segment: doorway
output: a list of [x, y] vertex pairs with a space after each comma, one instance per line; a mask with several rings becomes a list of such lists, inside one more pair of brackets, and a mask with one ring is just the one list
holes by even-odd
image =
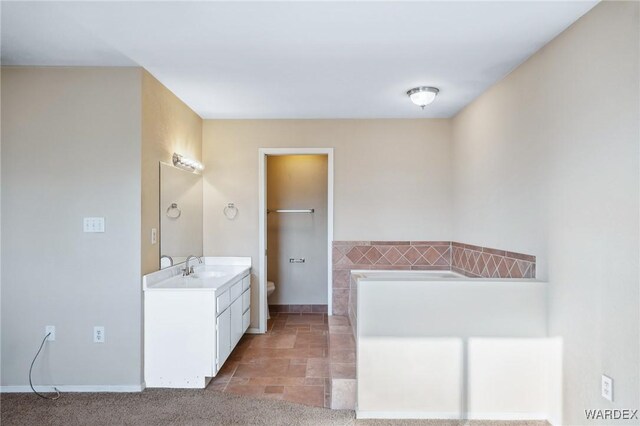
[[[266, 333], [269, 302], [277, 309], [321, 309], [325, 306], [330, 316], [332, 308], [331, 246], [333, 237], [333, 148], [266, 148], [259, 150], [259, 251], [259, 292], [260, 298], [259, 309], [260, 319], [258, 332]], [[268, 281], [274, 282], [275, 288], [268, 299]]]

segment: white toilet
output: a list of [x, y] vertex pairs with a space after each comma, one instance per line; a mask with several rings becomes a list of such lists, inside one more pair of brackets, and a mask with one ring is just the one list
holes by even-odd
[[[275, 290], [275, 283], [271, 281], [268, 281], [267, 284], [267, 299]], [[267, 308], [267, 317], [269, 320], [270, 316], [269, 311]]]

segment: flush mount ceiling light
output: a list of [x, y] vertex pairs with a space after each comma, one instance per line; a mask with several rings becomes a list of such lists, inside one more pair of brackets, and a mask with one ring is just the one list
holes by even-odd
[[426, 105], [431, 104], [434, 100], [439, 91], [440, 90], [434, 87], [422, 86], [420, 87], [413, 88], [406, 92], [409, 97], [414, 104], [420, 106], [423, 110]]
[[174, 166], [190, 171], [195, 172], [199, 172], [204, 170], [204, 166], [200, 162], [185, 157], [179, 154], [174, 153], [172, 159]]

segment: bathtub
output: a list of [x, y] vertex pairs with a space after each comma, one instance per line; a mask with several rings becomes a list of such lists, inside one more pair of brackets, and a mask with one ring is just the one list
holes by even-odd
[[493, 279], [471, 278], [449, 271], [352, 271], [350, 288], [349, 313], [356, 341], [357, 369], [356, 413], [359, 418], [429, 418], [446, 419], [553, 420], [557, 418], [560, 394], [560, 342], [547, 336], [546, 283], [532, 279]]

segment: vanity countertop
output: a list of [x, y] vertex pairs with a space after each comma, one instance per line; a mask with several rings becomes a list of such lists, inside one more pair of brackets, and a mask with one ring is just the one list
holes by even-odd
[[250, 258], [246, 262], [240, 261], [229, 261], [229, 259], [247, 259], [245, 258], [204, 258], [204, 264], [194, 264], [194, 273], [188, 276], [182, 276], [182, 270], [185, 265], [178, 265], [143, 276], [143, 291], [205, 290], [208, 291], [223, 291], [233, 283], [248, 275], [251, 269]]

